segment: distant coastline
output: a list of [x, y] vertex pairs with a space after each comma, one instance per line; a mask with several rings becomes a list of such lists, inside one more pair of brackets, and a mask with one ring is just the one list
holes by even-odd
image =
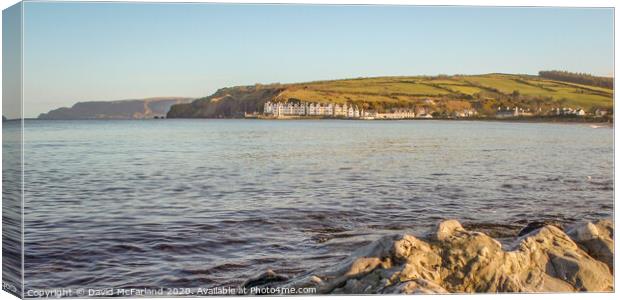
[[360, 78], [287, 84], [260, 84], [223, 88], [205, 98], [163, 97], [129, 100], [79, 102], [70, 107], [59, 108], [39, 115], [38, 119], [58, 120], [131, 119], [199, 118], [211, 119], [240, 118], [269, 119], [345, 119], [368, 120], [430, 119], [453, 120], [481, 120], [527, 122], [613, 123], [613, 84], [613, 79], [572, 73], [548, 74], [542, 71], [540, 76], [512, 74], [456, 75]]
[[[421, 121], [476, 121], [493, 122], [516, 123], [544, 123], [587, 124], [604, 126], [609, 127], [614, 125], [613, 119], [587, 118], [572, 118], [550, 117], [507, 118], [421, 118], [399, 119], [355, 119], [331, 117], [323, 117], [311, 116], [278, 118], [261, 116], [259, 117], [236, 117], [220, 118], [216, 117], [208, 118], [170, 118], [170, 120], [191, 120], [195, 119], [214, 120], [251, 120], [274, 121], [293, 121], [314, 120], [318, 121], [325, 120], [357, 121], [378, 122], [403, 121], [410, 121], [414, 122]], [[99, 119], [95, 118], [91, 119], [51, 119], [29, 118], [21, 119], [7, 119], [2, 122], [33, 121], [135, 121], [166, 120], [166, 118], [136, 119]]]
[[479, 121], [502, 122], [531, 123], [578, 123], [601, 124], [613, 124], [613, 118], [583, 117], [579, 118], [573, 117], [541, 116], [526, 117], [504, 118], [468, 117], [469, 118], [444, 118], [440, 117], [434, 118], [413, 118], [391, 119], [357, 119], [342, 117], [307, 116], [289, 116], [285, 117], [259, 116], [249, 117], [233, 118], [206, 118], [209, 119], [247, 119], [270, 120], [345, 120], [368, 121]]
[[[480, 117], [458, 118], [444, 118], [440, 117], [434, 118], [417, 118], [395, 119], [357, 119], [342, 117], [312, 116], [296, 116], [278, 117], [258, 115], [259, 116], [222, 117], [196, 118], [198, 117], [176, 118], [169, 118], [182, 120], [187, 119], [224, 120], [228, 119], [233, 120], [243, 120], [284, 121], [307, 120], [331, 120], [354, 121], [383, 121], [387, 122], [392, 121], [474, 121], [497, 122], [530, 123], [545, 123], [588, 124], [604, 126], [614, 126], [613, 118], [607, 118], [585, 117], [578, 118], [546, 116], [534, 117], [506, 118], [490, 118]], [[6, 123], [10, 122], [29, 121], [131, 121], [166, 120], [167, 118], [163, 117], [151, 118], [129, 119], [99, 118], [80, 118], [66, 119], [56, 118], [52, 119], [32, 118], [2, 119]]]
[[54, 109], [48, 112], [39, 115], [37, 119], [58, 120], [78, 120], [101, 119], [116, 119], [120, 120], [141, 119], [154, 119], [164, 118], [172, 105], [188, 103], [194, 99], [185, 97], [153, 97], [155, 98], [136, 99], [107, 101], [98, 101], [76, 102], [73, 106]]
[[354, 119], [405, 119], [416, 118], [451, 119], [455, 118], [500, 119], [543, 118], [542, 122], [558, 118], [563, 121], [577, 122], [588, 122], [593, 119], [605, 122], [613, 120], [613, 99], [614, 91], [609, 84], [613, 79], [566, 72], [541, 72], [539, 76], [518, 74], [506, 74], [414, 76], [360, 78], [285, 84], [260, 84], [222, 88], [210, 96], [194, 100], [190, 103], [173, 105], [167, 114], [166, 118], [262, 118], [270, 115], [281, 118], [302, 117], [344, 117]]

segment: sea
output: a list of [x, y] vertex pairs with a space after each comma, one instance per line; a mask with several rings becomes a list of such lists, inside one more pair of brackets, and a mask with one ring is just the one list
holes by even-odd
[[[360, 247], [386, 234], [407, 233], [423, 235], [444, 219], [457, 219], [468, 229], [485, 232], [503, 242], [513, 240], [521, 227], [533, 221], [550, 221], [562, 224], [613, 217], [613, 127], [585, 124], [431, 120], [380, 121], [334, 120], [167, 119], [151, 120], [25, 121], [23, 159], [24, 191], [23, 230], [5, 232], [6, 247], [23, 237], [25, 289], [74, 288], [169, 288], [232, 287], [268, 269], [290, 277], [338, 263]], [[19, 182], [19, 165], [3, 154], [5, 198], [12, 196], [10, 187]], [[18, 122], [3, 122], [5, 151], [19, 148]], [[19, 225], [19, 214], [5, 214], [5, 227]], [[6, 251], [21, 252], [21, 244]]]

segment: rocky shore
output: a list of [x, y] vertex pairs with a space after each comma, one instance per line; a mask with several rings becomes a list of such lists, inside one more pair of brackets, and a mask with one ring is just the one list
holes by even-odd
[[367, 294], [466, 293], [554, 292], [613, 292], [613, 255], [614, 251], [613, 236], [614, 226], [612, 220], [602, 220], [595, 222], [584, 222], [567, 226], [563, 231], [559, 226], [541, 222], [532, 223], [522, 230], [513, 241], [504, 245], [484, 233], [465, 230], [457, 220], [447, 220], [438, 224], [434, 230], [420, 237], [405, 234], [386, 236], [354, 252], [348, 259], [327, 269], [314, 270], [295, 278], [288, 278], [270, 270], [246, 281], [242, 287], [276, 288], [283, 291], [305, 288], [315, 288], [318, 294]]

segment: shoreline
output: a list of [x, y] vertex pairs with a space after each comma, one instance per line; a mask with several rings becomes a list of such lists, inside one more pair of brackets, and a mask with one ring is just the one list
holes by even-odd
[[[613, 127], [613, 121], [607, 121], [599, 119], [587, 119], [561, 118], [550, 118], [542, 117], [538, 118], [534, 117], [522, 118], [417, 118], [395, 119], [373, 119], [351, 118], [341, 118], [319, 117], [298, 117], [276, 118], [203, 118], [206, 119], [244, 119], [267, 120], [281, 120], [285, 121], [292, 120], [334, 120], [357, 121], [468, 121], [501, 122], [524, 123], [542, 123], [589, 124], [608, 125]], [[177, 118], [179, 119], [198, 119], [200, 118]], [[176, 118], [170, 118], [173, 119], [178, 119]]]
[[229, 118], [176, 118], [154, 119], [46, 119], [30, 118], [5, 120], [3, 123], [14, 123], [22, 121], [99, 121], [153, 121], [176, 120], [250, 120], [273, 121], [303, 121], [314, 120], [318, 121], [322, 120], [355, 121], [369, 121], [367, 122], [377, 121], [381, 122], [384, 121], [388, 122], [393, 121], [446, 121], [469, 122], [477, 122], [475, 121], [486, 122], [513, 123], [566, 124], [582, 124], [593, 125], [603, 127], [614, 128], [614, 122], [594, 119], [586, 120], [581, 120], [557, 118], [422, 118], [400, 119], [360, 119], [338, 118], [297, 117], [293, 118], [257, 118], [235, 117]]

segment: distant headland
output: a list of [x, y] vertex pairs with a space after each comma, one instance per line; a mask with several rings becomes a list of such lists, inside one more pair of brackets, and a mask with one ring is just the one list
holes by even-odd
[[47, 113], [40, 114], [38, 119], [51, 120], [77, 120], [100, 119], [143, 119], [164, 118], [172, 105], [177, 104], [188, 103], [192, 101], [192, 98], [178, 97], [158, 97], [154, 98], [124, 100], [108, 101], [97, 101], [79, 102], [70, 107], [64, 107], [52, 110]]

